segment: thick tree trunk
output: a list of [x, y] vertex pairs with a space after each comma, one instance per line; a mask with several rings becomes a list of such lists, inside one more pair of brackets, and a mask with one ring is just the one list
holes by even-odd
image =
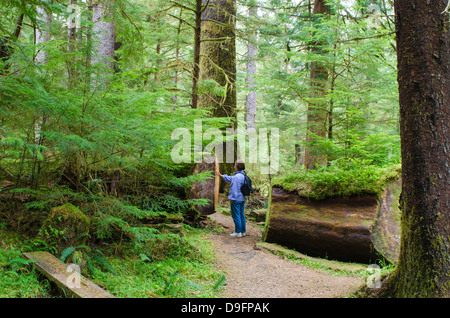
[[402, 236], [398, 267], [385, 284], [381, 295], [397, 297], [450, 297], [450, 188], [449, 169], [450, 95], [450, 32], [448, 24], [449, 16], [443, 12], [447, 4], [447, 0], [424, 1], [420, 0], [396, 0], [395, 5], [398, 57], [398, 71], [402, 157], [402, 195], [401, 199], [402, 221]]
[[111, 9], [101, 2], [96, 2], [93, 7], [93, 25], [92, 32], [94, 40], [93, 47], [93, 53], [91, 59], [92, 65], [101, 65], [107, 70], [113, 70], [114, 60], [115, 36], [115, 24], [112, 18], [112, 14]]
[[[202, 108], [206, 107], [211, 108], [213, 117], [231, 117], [233, 121], [232, 128], [236, 128], [236, 89], [235, 85], [236, 79], [236, 0], [203, 0], [203, 5], [209, 4], [202, 14], [200, 61], [200, 68], [199, 81], [212, 80], [218, 83], [221, 87], [225, 87], [225, 94], [216, 94], [212, 92], [203, 93], [198, 96], [198, 107]], [[234, 174], [234, 162], [226, 162], [226, 158], [224, 154], [224, 158], [218, 158], [222, 174]], [[235, 160], [237, 151], [236, 143], [228, 142], [228, 150], [233, 151]], [[224, 193], [226, 183], [221, 180], [220, 190]], [[225, 142], [223, 145], [223, 154], [227, 153], [227, 146]]]
[[[326, 67], [320, 63], [313, 61], [310, 66], [310, 83], [312, 98], [317, 100], [309, 102], [307, 113], [307, 131], [306, 140], [307, 146], [305, 149], [305, 170], [315, 169], [317, 164], [322, 166], [327, 164], [327, 158], [322, 154], [318, 153], [318, 149], [312, 145], [317, 138], [326, 138], [327, 134], [327, 115], [328, 111], [326, 103], [321, 101], [326, 93], [326, 86], [328, 79], [328, 71]], [[314, 5], [313, 14], [318, 15], [326, 15], [330, 13], [330, 7], [326, 4], [325, 0], [315, 0]], [[319, 55], [322, 51], [323, 43], [317, 42], [311, 45], [311, 51]]]
[[[225, 96], [217, 95], [211, 92], [198, 96], [198, 107], [213, 107], [213, 117], [236, 117], [236, 89], [235, 85], [236, 79], [236, 36], [235, 32], [236, 0], [211, 0], [208, 7], [203, 13], [202, 19], [200, 61], [200, 81], [209, 80], [213, 80], [223, 87], [227, 87]], [[204, 4], [209, 1], [203, 0]]]

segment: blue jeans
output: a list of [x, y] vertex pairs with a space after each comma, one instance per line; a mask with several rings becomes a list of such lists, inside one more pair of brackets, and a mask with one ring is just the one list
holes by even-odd
[[231, 201], [231, 213], [235, 226], [235, 232], [238, 233], [245, 233], [246, 231], [246, 223], [244, 211], [244, 205], [245, 201]]

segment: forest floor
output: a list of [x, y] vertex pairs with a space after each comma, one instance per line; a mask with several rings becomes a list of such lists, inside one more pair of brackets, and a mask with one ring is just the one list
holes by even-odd
[[323, 298], [346, 297], [357, 290], [364, 282], [364, 276], [358, 275], [338, 275], [297, 263], [291, 260], [277, 255], [265, 249], [258, 246], [263, 230], [253, 222], [247, 220], [247, 236], [240, 238], [229, 237], [229, 233], [233, 232], [234, 226], [231, 216], [217, 212], [209, 216], [216, 224], [223, 227], [225, 231], [218, 232], [209, 234], [209, 240], [213, 243], [217, 256], [217, 268], [225, 272], [227, 282], [224, 288], [223, 297], [228, 298]]

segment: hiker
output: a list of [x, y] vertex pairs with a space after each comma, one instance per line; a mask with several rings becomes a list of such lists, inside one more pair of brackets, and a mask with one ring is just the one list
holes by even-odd
[[244, 183], [245, 169], [245, 163], [241, 160], [237, 160], [234, 165], [235, 171], [234, 176], [223, 175], [218, 171], [216, 169], [216, 174], [221, 177], [226, 181], [231, 183], [229, 195], [231, 206], [231, 213], [235, 226], [235, 232], [229, 235], [232, 237], [244, 237], [246, 234], [246, 221], [245, 217], [244, 210], [245, 197], [241, 191], [241, 188]]

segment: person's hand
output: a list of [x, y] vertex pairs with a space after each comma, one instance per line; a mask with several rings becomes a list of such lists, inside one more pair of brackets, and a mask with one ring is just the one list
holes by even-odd
[[220, 177], [224, 176], [217, 170], [215, 170], [215, 174]]

